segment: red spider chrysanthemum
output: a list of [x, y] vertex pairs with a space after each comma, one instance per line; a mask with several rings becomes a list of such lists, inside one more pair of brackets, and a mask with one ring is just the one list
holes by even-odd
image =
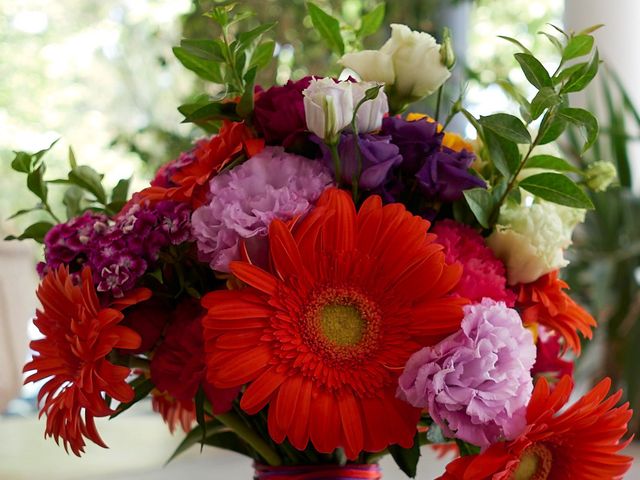
[[155, 412], [159, 413], [168, 427], [171, 434], [173, 434], [177, 426], [180, 426], [185, 433], [189, 432], [196, 421], [196, 415], [195, 402], [192, 400], [188, 402], [184, 402], [177, 400], [167, 393], [154, 389], [152, 392], [152, 407]]
[[351, 197], [344, 191], [329, 188], [318, 200], [316, 208], [290, 231], [282, 222], [276, 220], [270, 225], [269, 236], [272, 271], [266, 271], [246, 262], [233, 262], [230, 269], [248, 287], [232, 291], [214, 291], [202, 300], [209, 312], [203, 321], [210, 380], [220, 388], [248, 384], [239, 405], [248, 413], [255, 414], [268, 404], [268, 432], [277, 443], [287, 438], [295, 448], [304, 449], [310, 440], [319, 452], [328, 453], [340, 446], [344, 447], [347, 457], [353, 459], [362, 451], [379, 451], [391, 444], [412, 445], [420, 410], [396, 399], [397, 380], [409, 356], [423, 346], [432, 345], [458, 329], [466, 300], [448, 295], [461, 277], [461, 267], [447, 265], [440, 245], [434, 242], [435, 236], [427, 233], [429, 222], [408, 213], [400, 203], [383, 206], [378, 196], [368, 198], [357, 213]]
[[47, 416], [45, 436], [53, 436], [57, 443], [61, 438], [66, 449], [70, 448], [78, 456], [84, 451], [85, 437], [101, 446], [105, 446], [95, 427], [94, 418], [110, 415], [114, 411], [106, 405], [103, 395], [107, 395], [121, 402], [127, 402], [133, 399], [134, 392], [126, 381], [131, 369], [113, 364], [106, 358], [113, 349], [136, 349], [140, 343], [140, 336], [132, 330], [119, 324], [123, 316], [119, 309], [149, 298], [150, 292], [145, 289], [134, 290], [126, 297], [118, 300], [117, 308], [102, 308], [95, 291], [90, 268], [82, 270], [78, 283], [74, 283], [68, 271], [63, 265], [52, 271], [44, 277], [36, 293], [43, 307], [37, 311], [34, 324], [45, 337], [31, 342], [31, 347], [36, 353], [32, 361], [25, 365], [24, 372], [35, 372], [26, 378], [25, 383], [48, 379], [39, 392], [38, 399], [42, 405], [40, 413]]
[[133, 201], [139, 203], [145, 200], [155, 201], [166, 200], [171, 200], [190, 203], [194, 209], [204, 203], [209, 189], [208, 181], [230, 162], [233, 158], [242, 153], [250, 157], [261, 151], [264, 146], [264, 140], [256, 138], [254, 133], [242, 122], [231, 122], [225, 121], [219, 133], [207, 140], [198, 142], [193, 152], [194, 161], [180, 169], [172, 175], [171, 180], [176, 186], [172, 187], [151, 186], [134, 195]]
[[521, 316], [525, 324], [530, 325], [538, 323], [553, 330], [563, 337], [565, 341], [565, 349], [570, 348], [579, 355], [581, 350], [581, 344], [578, 332], [588, 339], [592, 338], [592, 330], [597, 324], [593, 317], [566, 294], [563, 290], [569, 288], [565, 282], [558, 278], [558, 271], [554, 271], [541, 277], [534, 282], [527, 284], [520, 284], [516, 306], [521, 312]]
[[527, 426], [523, 434], [513, 441], [496, 443], [481, 454], [462, 457], [450, 463], [445, 474], [438, 480], [620, 480], [631, 465], [633, 458], [617, 453], [629, 443], [620, 441], [627, 431], [627, 424], [632, 414], [627, 403], [619, 407], [615, 407], [621, 396], [621, 390], [607, 398], [611, 383], [607, 377], [573, 405], [563, 410], [573, 388], [571, 378], [566, 375], [552, 392], [543, 377], [538, 381], [527, 409]]

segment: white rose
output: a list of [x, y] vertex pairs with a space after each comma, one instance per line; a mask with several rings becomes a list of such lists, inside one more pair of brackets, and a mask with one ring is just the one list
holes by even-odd
[[[356, 115], [356, 121], [358, 133], [366, 133], [376, 131], [381, 128], [383, 117], [389, 110], [387, 97], [384, 91], [380, 89], [376, 97], [370, 100], [363, 102], [358, 109]], [[365, 97], [366, 91], [376, 86], [376, 82], [360, 82], [356, 83], [352, 83], [353, 100], [354, 108], [356, 108], [360, 101]]]
[[423, 32], [412, 31], [405, 25], [391, 24], [392, 36], [379, 51], [365, 51], [347, 54], [342, 57], [340, 64], [356, 72], [363, 80], [385, 82], [393, 102], [399, 105], [410, 103], [433, 93], [450, 77], [450, 70], [441, 62], [440, 46], [431, 35]]
[[540, 200], [528, 206], [525, 197], [520, 205], [503, 205], [496, 229], [487, 239], [487, 244], [505, 264], [509, 284], [526, 283], [533, 282], [543, 275], [567, 265], [568, 261], [564, 257], [564, 250], [572, 243], [571, 236], [576, 225], [584, 221], [586, 210], [567, 207]]
[[341, 130], [351, 123], [354, 111], [354, 103], [352, 87], [352, 82], [336, 82], [329, 77], [320, 79], [312, 79], [308, 87], [303, 91], [304, 99], [305, 118], [308, 130], [328, 142], [335, 142]]

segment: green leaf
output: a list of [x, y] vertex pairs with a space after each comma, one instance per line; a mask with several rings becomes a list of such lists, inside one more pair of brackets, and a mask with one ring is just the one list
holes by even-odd
[[120, 179], [112, 191], [111, 196], [111, 201], [126, 201], [128, 197], [128, 193], [131, 181], [131, 177], [127, 179]]
[[597, 138], [599, 129], [598, 122], [595, 116], [585, 109], [577, 108], [565, 108], [560, 110], [559, 115], [563, 118], [579, 127], [585, 128], [585, 143], [583, 147], [582, 153], [586, 152], [593, 144]]
[[571, 180], [563, 174], [553, 173], [542, 173], [525, 178], [518, 184], [521, 188], [547, 201], [566, 206], [576, 208], [594, 209], [593, 205], [587, 194]]
[[20, 151], [15, 153], [15, 157], [11, 164], [11, 168], [16, 171], [23, 173], [27, 173], [31, 172], [33, 163], [33, 156], [25, 152]]
[[102, 182], [102, 176], [96, 172], [93, 168], [85, 165], [81, 165], [69, 172], [68, 177], [72, 183], [86, 190], [94, 195], [98, 201], [104, 205], [107, 201], [106, 194], [101, 182]]
[[605, 26], [605, 24], [597, 24], [590, 27], [588, 27], [577, 33], [580, 35], [585, 35], [590, 34], [596, 31]]
[[461, 109], [460, 111], [471, 124], [473, 126], [477, 133], [480, 138], [483, 138], [483, 133], [484, 135], [483, 129], [479, 122], [478, 121], [469, 111], [465, 109]]
[[556, 93], [554, 89], [550, 87], [543, 87], [538, 92], [531, 102], [530, 114], [533, 119], [537, 119], [545, 110], [562, 103], [562, 97]]
[[241, 118], [249, 118], [253, 112], [254, 100], [254, 87], [257, 71], [257, 67], [253, 67], [244, 75], [245, 91], [236, 107], [236, 111]]
[[129, 402], [120, 404], [115, 412], [108, 418], [112, 419], [118, 416], [142, 399], [146, 397], [155, 387], [155, 386], [151, 379], [142, 374], [132, 381], [130, 385], [134, 390], [134, 398]]
[[552, 155], [536, 155], [529, 158], [526, 163], [524, 168], [537, 168], [550, 170], [571, 172], [578, 173], [580, 170], [563, 159]]
[[173, 47], [173, 52], [177, 59], [182, 63], [184, 67], [192, 71], [205, 80], [206, 80], [216, 83], [223, 83], [223, 79], [221, 74], [219, 65], [214, 61], [204, 59], [187, 51], [184, 47]]
[[485, 189], [479, 188], [473, 188], [475, 189], [465, 190], [463, 193], [469, 207], [480, 225], [485, 228], [489, 227], [490, 216], [495, 206], [494, 200], [490, 192]]
[[460, 456], [476, 455], [480, 453], [480, 447], [474, 445], [463, 441], [456, 438], [456, 443], [460, 452]]
[[361, 20], [361, 24], [357, 32], [357, 36], [362, 39], [375, 33], [380, 27], [384, 19], [386, 11], [386, 3], [380, 3], [370, 11], [363, 15]]
[[44, 237], [49, 230], [54, 226], [51, 222], [42, 221], [41, 222], [37, 222], [27, 227], [23, 233], [17, 237], [10, 235], [4, 238], [7, 240], [19, 240], [32, 239], [39, 243], [43, 243]]
[[237, 37], [237, 50], [242, 50], [248, 48], [252, 42], [268, 31], [274, 28], [277, 23], [265, 23], [251, 30], [244, 32], [239, 33]]
[[523, 51], [524, 53], [533, 56], [532, 52], [519, 41], [516, 39], [511, 37], [500, 35], [497, 37], [505, 40], [515, 45]]
[[573, 72], [562, 87], [559, 93], [563, 94], [581, 91], [591, 82], [598, 72], [599, 64], [600, 63], [598, 50], [596, 49], [594, 56], [589, 64]]
[[418, 434], [416, 433], [412, 447], [408, 448], [403, 448], [395, 444], [388, 447], [389, 452], [392, 456], [399, 468], [410, 478], [415, 478], [417, 471], [417, 466], [420, 455], [419, 441]]
[[39, 204], [35, 206], [35, 207], [27, 209], [22, 209], [16, 212], [6, 219], [9, 220], [13, 219], [30, 212], [41, 210], [43, 209], [41, 204]]
[[594, 39], [591, 35], [581, 34], [583, 35], [577, 35], [570, 39], [564, 50], [562, 57], [562, 61], [567, 61], [590, 53], [593, 47]]
[[250, 68], [255, 67], [258, 69], [262, 69], [272, 60], [276, 45], [274, 41], [268, 41], [261, 44], [256, 48], [251, 57]]
[[518, 169], [521, 157], [517, 144], [496, 134], [487, 129], [484, 134], [484, 140], [489, 152], [491, 160], [501, 174], [508, 178]]
[[197, 39], [183, 39], [180, 43], [180, 45], [184, 51], [193, 56], [206, 60], [210, 60], [216, 62], [223, 63], [226, 61], [223, 53], [223, 45], [218, 40], [202, 39], [203, 40]]
[[558, 32], [564, 36], [565, 38], [569, 38], [569, 37], [565, 31], [553, 24], [549, 23], [546, 24], [550, 26], [553, 28]]
[[77, 163], [76, 159], [75, 154], [71, 146], [69, 146], [68, 151], [68, 159], [71, 170], [77, 167]]
[[563, 46], [559, 40], [554, 36], [546, 32], [537, 32], [540, 34], [545, 36], [554, 46], [561, 54], [563, 51]]
[[234, 121], [240, 120], [240, 117], [236, 113], [236, 104], [231, 102], [222, 103], [222, 102], [203, 103], [188, 104], [182, 105], [177, 109], [186, 117], [181, 123], [195, 123], [197, 124], [211, 121], [227, 119]]
[[194, 445], [224, 432], [229, 432], [228, 428], [215, 419], [208, 422], [204, 425], [198, 425], [189, 432], [166, 462], [167, 464]]
[[537, 145], [543, 145], [555, 141], [564, 131], [566, 127], [566, 122], [564, 118], [560, 117], [554, 109], [552, 109], [545, 114], [541, 122], [538, 134]]
[[63, 203], [66, 207], [66, 211], [67, 219], [70, 219], [78, 215], [82, 212], [81, 205], [84, 198], [84, 190], [72, 184], [65, 192], [63, 198]]
[[341, 34], [339, 21], [335, 18], [325, 12], [312, 2], [307, 2], [307, 8], [312, 21], [313, 25], [328, 45], [331, 50], [340, 56], [344, 55], [344, 43]]
[[27, 185], [28, 189], [38, 197], [43, 203], [47, 202], [48, 189], [43, 177], [45, 172], [45, 165], [40, 163], [39, 167], [27, 175]]
[[504, 113], [499, 113], [487, 116], [481, 116], [479, 122], [484, 129], [490, 130], [500, 136], [518, 144], [527, 144], [531, 143], [531, 138], [527, 129], [520, 119], [512, 115]]
[[545, 68], [533, 55], [524, 53], [516, 53], [514, 56], [520, 65], [523, 72], [528, 81], [534, 86], [539, 89], [546, 86], [551, 88], [552, 84], [551, 77]]

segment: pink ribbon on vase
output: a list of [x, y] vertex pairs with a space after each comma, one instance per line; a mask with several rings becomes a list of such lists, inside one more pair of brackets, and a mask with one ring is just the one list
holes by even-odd
[[275, 467], [258, 464], [254, 464], [255, 473], [254, 480], [350, 480], [357, 479], [378, 480], [382, 480], [382, 474], [379, 465], [375, 464], [349, 464], [344, 466], [334, 465], [312, 465], [290, 466], [281, 466]]

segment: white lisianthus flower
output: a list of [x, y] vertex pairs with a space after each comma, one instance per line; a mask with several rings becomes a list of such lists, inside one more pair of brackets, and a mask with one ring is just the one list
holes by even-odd
[[[381, 88], [374, 99], [364, 101], [357, 110], [356, 115], [356, 122], [358, 133], [367, 133], [376, 131], [381, 128], [383, 117], [389, 111], [388, 100], [384, 91]], [[354, 109], [358, 106], [359, 102], [365, 97], [366, 91], [377, 86], [377, 82], [360, 82], [352, 83], [353, 99]]]
[[332, 78], [312, 79], [308, 87], [303, 91], [304, 99], [305, 118], [308, 130], [329, 143], [335, 143], [341, 130], [351, 123], [355, 107], [352, 86], [352, 82], [335, 82]]
[[540, 200], [530, 205], [525, 197], [520, 205], [503, 205], [495, 230], [487, 240], [487, 244], [505, 264], [509, 284], [526, 283], [533, 282], [543, 275], [565, 266], [569, 263], [564, 257], [564, 251], [572, 242], [572, 234], [576, 225], [584, 221], [586, 210], [571, 208]]
[[606, 191], [609, 187], [617, 178], [617, 171], [615, 166], [610, 161], [596, 161], [588, 166], [585, 172], [585, 181], [588, 187], [594, 191], [599, 192]]
[[404, 105], [410, 103], [433, 93], [450, 77], [450, 71], [442, 62], [440, 51], [441, 47], [432, 36], [426, 33], [413, 31], [405, 25], [397, 24], [391, 24], [392, 36], [379, 51], [368, 50], [344, 55], [340, 61], [342, 65], [355, 71], [363, 80], [370, 81], [385, 82], [393, 104]]

